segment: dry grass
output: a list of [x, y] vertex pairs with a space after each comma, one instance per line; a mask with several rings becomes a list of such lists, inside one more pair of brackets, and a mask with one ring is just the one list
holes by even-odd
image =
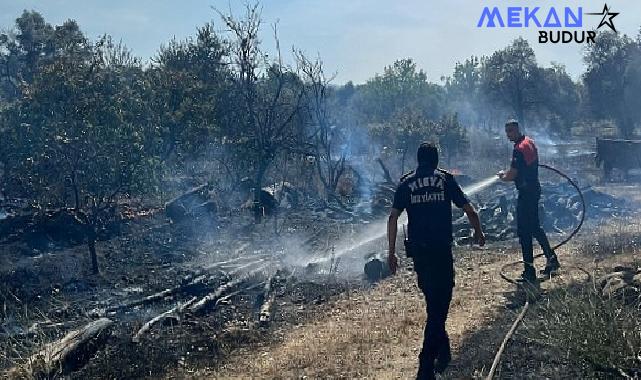
[[[41, 312], [37, 309], [22, 305], [22, 307], [13, 307], [8, 311], [4, 310], [7, 315], [7, 320], [11, 320], [14, 327], [23, 331], [19, 336], [14, 336], [10, 334], [1, 337], [0, 342], [0, 377], [5, 378], [28, 379], [33, 377], [29, 374], [39, 372], [42, 368], [42, 363], [31, 356], [31, 352], [37, 351], [40, 347], [46, 347], [49, 342], [53, 341], [62, 334], [62, 329], [60, 325], [51, 321]], [[47, 328], [38, 327], [39, 323]], [[51, 369], [47, 368], [45, 371], [49, 373]], [[44, 324], [43, 321], [50, 321]]]
[[614, 255], [638, 256], [641, 249], [641, 225], [638, 214], [630, 217], [620, 218], [612, 218], [594, 223], [597, 226], [589, 230], [589, 232], [582, 234], [581, 242], [574, 245], [577, 253], [583, 255], [591, 257], [598, 261]]
[[622, 373], [634, 376], [633, 371], [641, 368], [641, 299], [606, 297], [597, 291], [600, 277], [622, 267], [641, 268], [641, 225], [637, 217], [606, 220], [586, 238], [573, 247], [574, 255], [565, 258], [566, 265], [581, 266], [591, 272], [595, 282], [552, 288], [541, 302], [537, 303], [530, 311], [503, 361], [501, 378], [587, 378], [592, 379], [625, 377]]
[[570, 289], [562, 289], [550, 296], [548, 302], [542, 303], [532, 311], [531, 322], [523, 332], [525, 336], [545, 349], [565, 359], [566, 366], [580, 371], [580, 377], [596, 377], [618, 375], [622, 373], [630, 373], [641, 368], [641, 300], [637, 299], [632, 302], [627, 302], [620, 298], [603, 296], [595, 291], [591, 285]]

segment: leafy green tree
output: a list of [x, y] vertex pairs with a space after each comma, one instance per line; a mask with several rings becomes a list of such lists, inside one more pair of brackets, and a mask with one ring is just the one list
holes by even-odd
[[526, 114], [540, 104], [542, 95], [538, 89], [538, 83], [540, 79], [540, 72], [533, 49], [532, 49], [526, 39], [518, 38], [509, 46], [494, 53], [484, 62], [482, 75], [483, 81], [482, 90], [492, 102], [500, 106], [506, 107], [517, 119], [524, 123]]
[[223, 42], [215, 33], [210, 23], [198, 29], [196, 40], [191, 38], [181, 42], [172, 41], [166, 46], [162, 47], [152, 66], [146, 73], [152, 91], [150, 100], [154, 121], [160, 127], [162, 139], [160, 154], [164, 162], [173, 156], [179, 159], [194, 159], [221, 136], [220, 128], [227, 116], [232, 124], [227, 108], [231, 106], [231, 102], [226, 94], [228, 89], [228, 74], [224, 62], [227, 52]]
[[549, 112], [549, 127], [551, 132], [564, 136], [568, 136], [573, 122], [579, 118], [580, 97], [579, 92], [579, 88], [567, 73], [564, 66], [559, 64], [554, 64], [549, 68], [541, 69], [541, 73], [540, 92], [546, 96], [541, 96], [542, 103]]
[[446, 115], [441, 118], [438, 128], [439, 141], [442, 151], [447, 163], [451, 163], [451, 159], [464, 152], [469, 148], [469, 142], [466, 129], [460, 122], [457, 114], [456, 113], [452, 115]]
[[2, 82], [2, 92], [0, 96], [5, 99], [16, 99], [19, 95], [21, 86], [23, 82], [31, 83], [40, 63], [49, 60], [53, 56], [55, 49], [53, 45], [54, 35], [54, 29], [38, 12], [25, 10], [16, 20], [14, 30], [0, 34], [0, 66]]
[[426, 118], [436, 118], [440, 116], [443, 99], [443, 90], [437, 85], [430, 83], [425, 72], [417, 69], [416, 63], [411, 59], [396, 60], [392, 65], [385, 67], [383, 74], [377, 75], [358, 88], [358, 92], [355, 107], [363, 121], [367, 122], [378, 123], [390, 121], [396, 112], [405, 107], [411, 106], [421, 111]]
[[[486, 57], [479, 57], [473, 56], [462, 62], [457, 62], [454, 69], [452, 76], [445, 78], [445, 83], [444, 87], [447, 94], [447, 105], [448, 112], [456, 112], [461, 120], [467, 124], [477, 126], [491, 126], [494, 115], [493, 108], [490, 100], [483, 90], [483, 67]], [[493, 132], [491, 128], [487, 128], [489, 132]]]
[[625, 72], [624, 71], [625, 85], [623, 96], [623, 100], [625, 107], [625, 111], [627, 114], [627, 119], [630, 124], [630, 128], [638, 127], [641, 122], [641, 45], [638, 41], [635, 48], [631, 50], [628, 56], [628, 63]]
[[408, 164], [408, 152], [410, 155], [418, 149], [419, 144], [425, 141], [438, 142], [439, 125], [435, 122], [431, 121], [425, 117], [421, 111], [413, 107], [409, 106], [400, 109], [394, 114], [389, 123], [369, 124], [370, 133], [374, 139], [382, 146], [393, 149], [399, 156], [399, 161], [400, 173], [404, 173]]
[[637, 55], [639, 45], [626, 36], [610, 32], [602, 32], [597, 35], [595, 43], [589, 46], [584, 57], [587, 69], [583, 77], [583, 81], [586, 88], [590, 110], [594, 117], [612, 119], [616, 122], [622, 136], [628, 138], [632, 136], [635, 124], [634, 113], [629, 112], [638, 94], [637, 80], [638, 70], [633, 64], [638, 63]]
[[22, 62], [21, 78], [30, 84], [38, 70], [38, 65], [43, 61], [51, 59], [55, 50], [54, 45], [54, 28], [48, 23], [44, 19], [38, 12], [25, 10], [21, 16], [16, 21], [16, 26], [18, 31], [16, 35], [16, 41], [20, 51], [20, 58]]
[[155, 178], [156, 159], [145, 144], [154, 140], [146, 119], [147, 112], [142, 96], [145, 90], [141, 64], [121, 45], [114, 44], [105, 36], [94, 46], [85, 40], [80, 47], [77, 43], [64, 44], [53, 59], [34, 75], [33, 82], [26, 87], [19, 106], [14, 108], [11, 136], [20, 136], [22, 142], [10, 155], [17, 163], [16, 173], [20, 173], [19, 184], [38, 205], [49, 208], [70, 208], [85, 227], [85, 237], [89, 246], [94, 272], [98, 271], [95, 247], [96, 236], [105, 218], [111, 218], [119, 195], [135, 193], [141, 194]]

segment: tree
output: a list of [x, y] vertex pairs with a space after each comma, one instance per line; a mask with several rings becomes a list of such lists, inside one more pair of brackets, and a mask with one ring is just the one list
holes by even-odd
[[390, 121], [396, 112], [405, 107], [413, 107], [422, 112], [426, 118], [439, 118], [443, 96], [443, 90], [438, 86], [428, 82], [425, 72], [418, 69], [412, 59], [396, 60], [392, 65], [385, 67], [383, 75], [377, 75], [358, 88], [359, 94], [355, 106], [364, 122], [381, 123]]
[[525, 39], [519, 37], [507, 47], [492, 54], [483, 64], [483, 91], [495, 104], [506, 107], [524, 125], [526, 113], [541, 103], [541, 95], [538, 89], [538, 83], [540, 79], [540, 71], [537, 65], [534, 52]]
[[631, 110], [639, 96], [638, 77], [639, 73], [638, 66], [639, 44], [624, 35], [620, 35], [613, 32], [602, 32], [597, 35], [594, 43], [589, 46], [584, 57], [587, 67], [583, 79], [587, 92], [589, 105], [593, 116], [600, 118], [611, 118], [616, 122], [622, 136], [626, 138], [631, 137], [634, 129], [635, 123], [639, 121], [638, 114]]
[[452, 76], [445, 78], [445, 89], [447, 94], [448, 106], [448, 110], [454, 110], [465, 123], [477, 126], [482, 125], [489, 126], [490, 124], [489, 119], [493, 116], [487, 95], [482, 91], [483, 79], [483, 69], [484, 61], [488, 58], [472, 56], [463, 62], [457, 62], [454, 69]]
[[637, 42], [635, 48], [631, 50], [628, 56], [628, 62], [624, 74], [625, 86], [623, 96], [623, 103], [625, 107], [625, 111], [630, 124], [629, 128], [634, 129], [635, 126], [638, 126], [641, 121], [641, 43]]
[[25, 10], [16, 20], [14, 31], [0, 34], [0, 64], [2, 83], [2, 96], [6, 99], [16, 99], [19, 95], [22, 82], [31, 83], [39, 65], [51, 59], [55, 50], [53, 43], [54, 39], [54, 29], [38, 12]]
[[253, 189], [256, 221], [260, 221], [262, 216], [261, 191], [267, 172], [279, 153], [295, 151], [303, 134], [302, 120], [300, 111], [303, 105], [304, 91], [303, 83], [293, 70], [283, 63], [279, 45], [276, 26], [273, 29], [277, 52], [275, 59], [271, 59], [262, 51], [258, 34], [260, 29], [261, 21], [258, 5], [246, 7], [246, 15], [242, 20], [230, 15], [219, 14], [229, 30], [230, 38], [229, 42], [231, 75], [233, 90], [240, 102], [235, 115], [238, 127], [229, 135], [235, 143], [235, 148], [253, 169]]
[[415, 152], [420, 144], [425, 141], [438, 142], [439, 125], [425, 117], [421, 111], [411, 106], [407, 106], [398, 110], [391, 119], [390, 123], [370, 124], [370, 134], [384, 146], [392, 148], [400, 157], [399, 168], [400, 166], [400, 173], [404, 173], [406, 169], [407, 157], [408, 152]]
[[549, 112], [548, 118], [550, 131], [563, 136], [569, 136], [572, 122], [578, 118], [579, 114], [580, 99], [578, 86], [574, 82], [567, 73], [564, 66], [559, 64], [554, 64], [549, 68], [541, 69], [541, 73], [540, 92], [546, 96], [542, 96], [542, 103]]
[[469, 142], [466, 129], [459, 121], [458, 114], [446, 115], [442, 117], [439, 123], [439, 143], [442, 149], [443, 156], [445, 157], [448, 164], [450, 163], [452, 158], [464, 152], [469, 146]]
[[339, 149], [340, 137], [340, 131], [333, 122], [329, 103], [330, 91], [330, 83], [333, 78], [328, 78], [325, 74], [322, 61], [319, 57], [312, 61], [306, 57], [302, 52], [298, 51], [296, 55], [300, 73], [305, 85], [305, 99], [312, 128], [310, 139], [314, 153], [316, 170], [326, 192], [328, 198], [335, 198], [335, 193], [341, 176], [344, 172], [346, 167], [346, 157], [345, 152]]
[[179, 160], [186, 155], [192, 159], [216, 141], [220, 136], [221, 121], [228, 112], [223, 111], [230, 106], [228, 92], [228, 75], [225, 62], [228, 52], [220, 38], [216, 35], [210, 23], [198, 29], [196, 40], [191, 38], [180, 42], [174, 40], [161, 48], [151, 68], [145, 73], [152, 89], [150, 101], [155, 122], [160, 126], [162, 141], [160, 154], [164, 162], [174, 156]]
[[141, 63], [121, 45], [112, 43], [111, 38], [103, 37], [95, 46], [83, 39], [81, 45], [74, 43], [62, 46], [54, 58], [34, 74], [32, 83], [26, 86], [24, 94], [10, 116], [13, 120], [11, 135], [19, 136], [22, 140], [9, 155], [17, 165], [15, 172], [20, 174], [19, 185], [39, 207], [69, 209], [84, 226], [84, 235], [89, 247], [94, 272], [98, 271], [95, 244], [98, 233], [105, 219], [113, 217], [119, 194], [141, 193], [154, 180], [157, 161], [146, 144], [155, 140], [146, 119], [147, 112], [141, 97], [145, 90]]

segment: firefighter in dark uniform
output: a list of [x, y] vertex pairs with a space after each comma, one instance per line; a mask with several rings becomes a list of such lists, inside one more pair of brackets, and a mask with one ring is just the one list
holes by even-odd
[[435, 370], [439, 372], [443, 371], [451, 359], [449, 340], [445, 327], [454, 284], [454, 272], [452, 252], [452, 203], [465, 211], [474, 230], [474, 236], [479, 245], [484, 245], [485, 241], [478, 215], [451, 174], [437, 168], [438, 162], [438, 151], [435, 145], [423, 142], [417, 150], [418, 169], [404, 176], [396, 191], [387, 227], [388, 231], [389, 250], [388, 261], [391, 272], [395, 273], [397, 266], [395, 250], [397, 231], [397, 221], [403, 210], [407, 210], [408, 220], [408, 235], [405, 243], [407, 256], [413, 259], [419, 287], [425, 296], [428, 316], [425, 328], [423, 346], [419, 358], [418, 379], [433, 379]]
[[542, 273], [548, 276], [560, 267], [559, 262], [540, 223], [539, 216], [539, 202], [541, 194], [541, 189], [538, 176], [538, 152], [533, 140], [527, 136], [523, 135], [516, 120], [509, 120], [505, 126], [507, 138], [514, 143], [514, 147], [510, 170], [498, 172], [498, 177], [504, 181], [514, 181], [518, 194], [516, 215], [517, 223], [517, 233], [523, 254], [524, 270], [520, 280], [524, 282], [536, 282], [536, 274], [533, 263], [533, 237], [538, 241], [547, 260], [545, 268]]

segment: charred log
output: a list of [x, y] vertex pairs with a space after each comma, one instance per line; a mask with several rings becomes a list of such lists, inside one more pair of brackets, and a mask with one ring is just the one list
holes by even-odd
[[47, 344], [39, 351], [31, 356], [22, 367], [12, 369], [9, 375], [18, 378], [25, 376], [31, 378], [51, 378], [63, 376], [73, 371], [83, 367], [100, 348], [105, 342], [113, 322], [106, 318], [102, 318], [94, 321], [77, 330], [72, 331], [60, 340]]

